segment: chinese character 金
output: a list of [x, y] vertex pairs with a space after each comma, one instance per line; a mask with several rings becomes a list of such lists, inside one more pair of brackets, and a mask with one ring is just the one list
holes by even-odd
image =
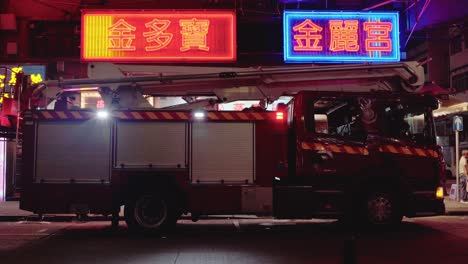
[[294, 51], [322, 51], [324, 47], [319, 46], [319, 42], [322, 38], [322, 34], [316, 34], [323, 30], [323, 28], [313, 23], [310, 19], [306, 19], [306, 20], [299, 24], [293, 27], [293, 30], [298, 32], [301, 34], [295, 34], [294, 37], [298, 45], [293, 47]]
[[110, 50], [123, 51], [132, 51], [136, 50], [136, 47], [131, 45], [133, 40], [135, 40], [135, 35], [131, 33], [137, 29], [128, 23], [123, 19], [119, 19], [117, 22], [107, 29], [111, 32], [108, 37], [110, 41], [111, 45], [108, 49]]

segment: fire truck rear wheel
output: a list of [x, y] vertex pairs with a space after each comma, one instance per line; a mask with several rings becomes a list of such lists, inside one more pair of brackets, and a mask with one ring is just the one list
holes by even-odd
[[172, 229], [175, 225], [177, 221], [177, 211], [171, 199], [163, 195], [149, 194], [144, 194], [129, 200], [125, 205], [124, 216], [125, 214], [125, 220], [130, 230], [140, 232], [166, 232]]
[[364, 214], [363, 216], [367, 224], [369, 224], [374, 227], [385, 227], [394, 226], [400, 224], [402, 220], [402, 215], [397, 197], [395, 194], [387, 191], [377, 191], [369, 193], [366, 200]]

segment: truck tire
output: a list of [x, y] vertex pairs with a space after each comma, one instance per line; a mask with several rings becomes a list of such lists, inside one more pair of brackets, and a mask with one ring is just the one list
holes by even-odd
[[167, 232], [173, 229], [177, 221], [177, 211], [173, 199], [171, 199], [167, 196], [155, 194], [142, 194], [128, 200], [125, 204], [124, 212], [125, 220], [129, 229], [134, 232], [139, 232], [162, 233]]
[[365, 207], [363, 213], [364, 220], [366, 224], [372, 227], [385, 227], [396, 226], [400, 224], [402, 220], [402, 215], [399, 203], [397, 197], [394, 193], [387, 191], [376, 191], [368, 193], [367, 198], [365, 201]]

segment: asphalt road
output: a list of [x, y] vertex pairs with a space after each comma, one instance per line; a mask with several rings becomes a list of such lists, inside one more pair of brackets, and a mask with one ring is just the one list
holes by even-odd
[[194, 223], [188, 220], [179, 221], [176, 233], [164, 236], [135, 236], [129, 234], [123, 222], [117, 229], [111, 229], [108, 222], [68, 223], [28, 222], [0, 223], [0, 263], [164, 263], [345, 263], [344, 252], [348, 254], [346, 260], [353, 260], [353, 253], [357, 263], [466, 263], [468, 259], [468, 216], [440, 216], [429, 218], [406, 219], [400, 228], [396, 230], [381, 231], [369, 230], [352, 232], [333, 221], [310, 220], [304, 221], [261, 219], [242, 219], [204, 220]]

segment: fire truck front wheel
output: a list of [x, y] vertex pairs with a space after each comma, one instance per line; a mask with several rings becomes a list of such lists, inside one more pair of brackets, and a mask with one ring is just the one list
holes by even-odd
[[177, 221], [176, 212], [177, 212], [174, 205], [169, 198], [161, 195], [151, 194], [144, 194], [128, 200], [125, 205], [125, 220], [130, 230], [140, 232], [164, 232], [168, 231], [174, 227]]
[[398, 196], [390, 192], [384, 191], [378, 191], [374, 192], [371, 192], [368, 194], [365, 206], [365, 212], [363, 216], [366, 222], [372, 226], [376, 227], [381, 226], [394, 226], [400, 224], [402, 219], [402, 215], [397, 197]]

